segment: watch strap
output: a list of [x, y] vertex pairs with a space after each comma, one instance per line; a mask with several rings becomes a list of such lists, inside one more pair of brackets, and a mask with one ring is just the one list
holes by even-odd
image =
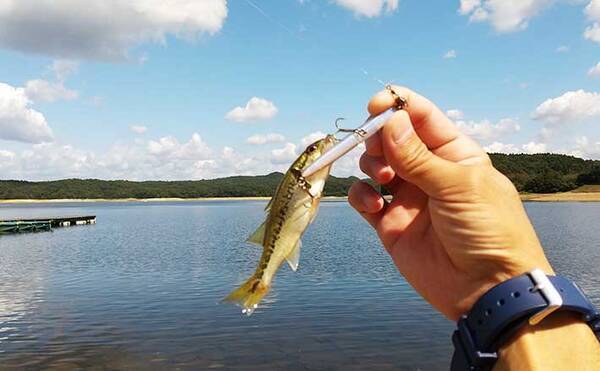
[[600, 337], [600, 314], [578, 286], [567, 279], [559, 276], [540, 276], [541, 271], [537, 270], [514, 278], [497, 285], [481, 297], [468, 314], [461, 317], [458, 322], [458, 329], [453, 333], [452, 340], [456, 349], [453, 357], [451, 370], [487, 370], [491, 368], [498, 358], [497, 351], [501, 345], [523, 325], [544, 312], [548, 314], [555, 309], [579, 313], [584, 321], [590, 325], [596, 334]]

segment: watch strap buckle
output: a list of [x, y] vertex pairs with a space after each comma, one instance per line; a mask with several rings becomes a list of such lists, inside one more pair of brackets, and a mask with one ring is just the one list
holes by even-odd
[[462, 315], [458, 322], [458, 329], [453, 333], [452, 340], [454, 345], [457, 350], [462, 352], [467, 360], [472, 370], [486, 369], [492, 366], [497, 361], [498, 357], [497, 352], [487, 352], [481, 351], [475, 343], [475, 341], [468, 327], [467, 320], [467, 315]]
[[540, 269], [535, 269], [527, 273], [534, 285], [531, 292], [539, 291], [547, 303], [547, 306], [540, 311], [532, 315], [529, 319], [529, 324], [536, 325], [549, 315], [560, 308], [563, 304], [563, 300], [561, 295], [545, 273]]

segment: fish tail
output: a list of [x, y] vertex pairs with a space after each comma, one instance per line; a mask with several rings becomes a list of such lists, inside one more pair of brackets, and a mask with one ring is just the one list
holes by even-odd
[[236, 304], [242, 307], [244, 314], [251, 315], [265, 295], [269, 292], [270, 286], [262, 282], [263, 281], [255, 276], [253, 276], [249, 279], [237, 289], [230, 293], [222, 302], [228, 302]]

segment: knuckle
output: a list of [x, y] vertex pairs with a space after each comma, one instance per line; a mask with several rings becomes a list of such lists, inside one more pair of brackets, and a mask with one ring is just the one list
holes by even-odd
[[402, 165], [404, 172], [416, 177], [426, 175], [430, 168], [431, 153], [420, 140], [415, 134], [406, 144], [404, 154], [402, 154]]

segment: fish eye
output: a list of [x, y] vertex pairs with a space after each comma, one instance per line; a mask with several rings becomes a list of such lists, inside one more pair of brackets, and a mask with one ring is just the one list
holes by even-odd
[[308, 149], [309, 152], [313, 152], [318, 148], [314, 145], [311, 145]]

